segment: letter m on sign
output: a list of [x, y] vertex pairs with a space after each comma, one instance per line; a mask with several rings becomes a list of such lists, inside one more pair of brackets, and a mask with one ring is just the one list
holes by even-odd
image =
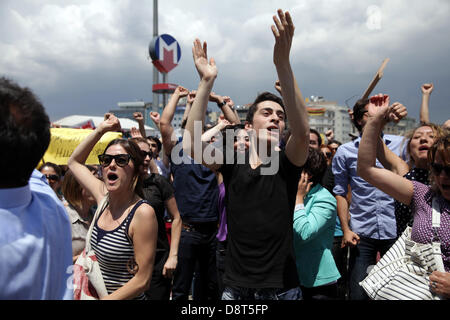
[[163, 73], [167, 73], [177, 66], [179, 61], [181, 57], [181, 50], [179, 45], [177, 41], [170, 35], [165, 34], [156, 38], [150, 48], [152, 60], [153, 63], [158, 70]]

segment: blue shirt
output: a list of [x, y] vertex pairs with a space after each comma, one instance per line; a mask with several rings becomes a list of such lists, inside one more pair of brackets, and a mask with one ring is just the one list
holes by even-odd
[[[181, 142], [175, 145], [170, 158], [170, 167], [174, 178], [173, 183], [175, 199], [183, 222], [190, 223], [196, 223], [215, 222], [219, 220], [218, 201], [219, 190], [215, 173], [208, 168], [195, 162], [192, 158], [183, 153], [182, 144]], [[177, 157], [172, 156], [177, 154]], [[178, 154], [176, 153], [179, 148]]]
[[[350, 226], [351, 230], [361, 236], [376, 239], [392, 239], [396, 238], [396, 223], [394, 209], [394, 201], [392, 197], [374, 187], [357, 175], [357, 159], [359, 144], [361, 139], [360, 137], [352, 141], [341, 145], [337, 150], [332, 162], [332, 169], [335, 179], [335, 185], [333, 189], [333, 194], [345, 197], [348, 191], [348, 185], [350, 185], [352, 194], [350, 209]], [[389, 149], [399, 156], [402, 156], [405, 145], [403, 137], [392, 135], [384, 135], [383, 139]], [[381, 164], [377, 159], [376, 166], [382, 168]]]
[[47, 299], [56, 300], [73, 298], [71, 226], [68, 216], [62, 203], [48, 184], [44, 176], [35, 169], [27, 186], [16, 188], [0, 189], [0, 299], [37, 300]]

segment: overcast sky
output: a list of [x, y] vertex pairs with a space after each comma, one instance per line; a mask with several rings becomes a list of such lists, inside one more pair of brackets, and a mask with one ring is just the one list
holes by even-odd
[[[421, 100], [420, 84], [433, 81], [435, 88], [431, 96], [430, 111], [431, 120], [439, 124], [450, 118], [450, 0], [389, 0], [384, 1], [322, 0], [195, 1], [167, 0], [159, 2], [159, 34], [170, 33], [181, 45], [182, 55], [180, 63], [169, 75], [169, 81], [195, 90], [199, 81], [192, 59], [191, 47], [195, 38], [208, 41], [208, 55], [215, 58], [219, 72], [213, 91], [231, 96], [237, 105], [251, 102], [259, 91], [274, 91], [273, 84], [277, 77], [272, 60], [274, 39], [271, 31], [272, 17], [278, 7], [290, 11], [296, 28], [291, 57], [292, 66], [303, 96], [319, 95], [345, 106], [346, 99], [351, 107], [367, 87], [384, 58], [390, 58], [383, 77], [375, 91], [389, 94], [392, 101], [400, 101], [408, 107], [409, 115], [418, 119]], [[109, 110], [117, 108], [117, 102], [144, 100], [149, 103], [153, 97], [151, 90], [153, 75], [148, 49], [153, 33], [153, 0], [134, 0], [0, 0], [0, 74], [32, 88], [42, 101], [52, 121], [74, 114], [100, 116]]]

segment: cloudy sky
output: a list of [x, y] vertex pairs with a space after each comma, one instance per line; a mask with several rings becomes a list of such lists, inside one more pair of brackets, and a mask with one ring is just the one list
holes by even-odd
[[[182, 51], [181, 63], [169, 75], [169, 81], [194, 90], [198, 84], [198, 76], [192, 61], [191, 46], [196, 37], [208, 41], [208, 53], [216, 59], [219, 71], [214, 89], [217, 93], [231, 96], [237, 105], [251, 102], [259, 91], [274, 91], [273, 84], [277, 76], [272, 62], [273, 38], [270, 28], [272, 17], [278, 7], [290, 11], [296, 28], [291, 57], [292, 67], [304, 96], [319, 95], [345, 106], [345, 101], [352, 106], [358, 96], [364, 92], [384, 58], [390, 58], [383, 78], [374, 91], [390, 94], [392, 101], [400, 101], [408, 107], [409, 115], [418, 119], [421, 99], [420, 85], [427, 82], [435, 83], [430, 105], [431, 121], [441, 124], [450, 117], [450, 35], [450, 0], [375, 0], [371, 1], [351, 0], [262, 0], [254, 1], [230, 0], [224, 1], [208, 0], [166, 0], [159, 2], [159, 33], [169, 33], [179, 41]], [[152, 66], [147, 50], [153, 34], [153, 0], [0, 0], [0, 74], [32, 88], [43, 102], [52, 121], [74, 114], [100, 116], [117, 105], [121, 101], [152, 101]]]

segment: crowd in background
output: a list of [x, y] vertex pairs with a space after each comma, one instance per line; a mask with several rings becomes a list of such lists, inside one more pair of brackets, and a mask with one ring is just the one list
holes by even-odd
[[[0, 138], [2, 149], [11, 157], [0, 159], [5, 169], [0, 178], [0, 299], [72, 299], [73, 293], [70, 284], [72, 266], [83, 252], [90, 228], [92, 234], [88, 239], [96, 255], [107, 291], [105, 299], [196, 300], [200, 301], [269, 299], [278, 300], [363, 300], [369, 298], [359, 284], [408, 226], [413, 228], [412, 238], [424, 244], [434, 236], [427, 219], [431, 211], [430, 199], [436, 197], [440, 203], [441, 227], [438, 231], [445, 271], [430, 274], [430, 290], [446, 298], [450, 298], [450, 150], [449, 143], [450, 119], [441, 125], [430, 123], [428, 103], [434, 85], [423, 84], [420, 124], [406, 136], [382, 134], [383, 126], [389, 121], [398, 121], [407, 115], [407, 109], [399, 102], [391, 102], [389, 95], [381, 94], [358, 100], [348, 115], [361, 135], [344, 144], [334, 139], [333, 130], [322, 134], [309, 126], [305, 103], [289, 63], [289, 53], [295, 28], [289, 14], [279, 11], [272, 28], [275, 39], [274, 60], [278, 77], [275, 86], [278, 95], [268, 92], [260, 93], [250, 107], [246, 120], [241, 122], [230, 97], [212, 92], [217, 70], [214, 59], [208, 59], [206, 45], [197, 39], [193, 46], [194, 63], [201, 80], [196, 91], [178, 85], [161, 114], [153, 112], [149, 114], [159, 131], [159, 136], [146, 136], [142, 114], [134, 113], [140, 128], [131, 129], [131, 137], [112, 140], [98, 158], [99, 165], [84, 165], [94, 146], [106, 132], [121, 130], [119, 119], [107, 113], [104, 120], [73, 152], [67, 164], [61, 165], [47, 162], [35, 169], [50, 141], [50, 123], [42, 105], [30, 90], [4, 78], [0, 79]], [[182, 123], [183, 137], [176, 136], [172, 122], [179, 100], [186, 97], [187, 103]], [[216, 102], [222, 113], [216, 124], [208, 128], [203, 126], [208, 102]], [[277, 158], [276, 171], [266, 175], [263, 169], [269, 169]], [[195, 135], [195, 124], [202, 123], [202, 136]], [[207, 153], [213, 161], [204, 160]]]

